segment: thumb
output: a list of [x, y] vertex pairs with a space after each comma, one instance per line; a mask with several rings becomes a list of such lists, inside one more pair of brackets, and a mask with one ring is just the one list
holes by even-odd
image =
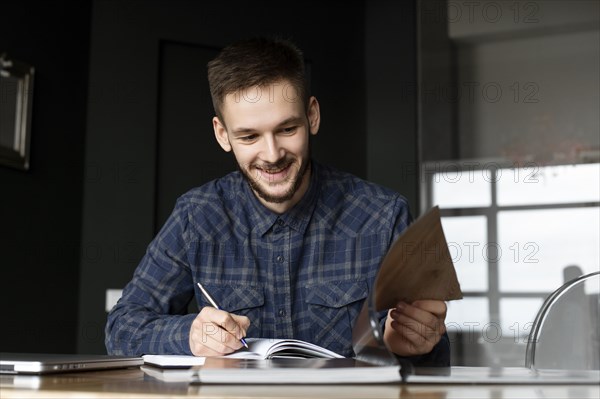
[[447, 310], [447, 306], [445, 302], [440, 300], [417, 300], [412, 303], [412, 305], [418, 308], [426, 311], [435, 315], [439, 317], [445, 317]]
[[242, 331], [242, 336], [246, 336], [246, 332], [249, 327], [251, 323], [248, 317], [239, 315], [231, 314], [231, 316], [233, 319], [238, 325]]

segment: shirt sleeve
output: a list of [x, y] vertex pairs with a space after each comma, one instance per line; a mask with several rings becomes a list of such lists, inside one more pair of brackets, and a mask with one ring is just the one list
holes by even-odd
[[[404, 357], [402, 358], [409, 360], [414, 366], [429, 367], [450, 367], [450, 346], [448, 334], [444, 333], [440, 340], [429, 353], [421, 355]], [[399, 197], [397, 201], [396, 210], [396, 217], [393, 229], [392, 239], [390, 242], [390, 247], [402, 232], [412, 223], [413, 219], [410, 213], [408, 203], [403, 197]], [[380, 324], [382, 331], [385, 327], [385, 323], [387, 316], [387, 311], [383, 311], [379, 313], [380, 319]]]
[[406, 359], [410, 361], [414, 366], [421, 367], [450, 367], [450, 342], [447, 333], [444, 333], [440, 340], [429, 353], [421, 355], [404, 357]]
[[144, 256], [135, 271], [132, 279], [125, 287], [121, 298], [109, 314], [105, 331], [105, 345], [109, 354], [139, 356], [146, 354], [192, 354], [189, 347], [189, 331], [196, 314], [187, 314], [187, 306], [194, 295], [192, 275], [186, 256], [189, 241], [186, 237], [188, 233], [189, 218], [184, 202], [180, 199], [171, 215], [157, 236], [150, 244]]

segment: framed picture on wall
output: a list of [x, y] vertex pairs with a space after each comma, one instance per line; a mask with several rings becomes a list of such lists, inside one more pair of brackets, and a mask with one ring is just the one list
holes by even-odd
[[34, 68], [26, 63], [10, 59], [4, 54], [0, 54], [0, 165], [7, 166], [23, 170], [29, 170], [29, 155], [31, 123]]

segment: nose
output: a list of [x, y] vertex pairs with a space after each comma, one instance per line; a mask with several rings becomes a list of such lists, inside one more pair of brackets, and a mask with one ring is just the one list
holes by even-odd
[[284, 150], [281, 148], [275, 135], [269, 134], [264, 136], [264, 147], [262, 157], [265, 162], [271, 163], [275, 163], [279, 160], [284, 156]]

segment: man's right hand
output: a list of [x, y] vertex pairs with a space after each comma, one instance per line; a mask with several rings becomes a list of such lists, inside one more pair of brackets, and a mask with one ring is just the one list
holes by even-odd
[[221, 356], [235, 351], [243, 347], [243, 345], [240, 340], [245, 336], [250, 323], [249, 317], [232, 314], [222, 310], [207, 306], [202, 309], [194, 320], [191, 327], [189, 338], [189, 343], [191, 351], [195, 356]]

